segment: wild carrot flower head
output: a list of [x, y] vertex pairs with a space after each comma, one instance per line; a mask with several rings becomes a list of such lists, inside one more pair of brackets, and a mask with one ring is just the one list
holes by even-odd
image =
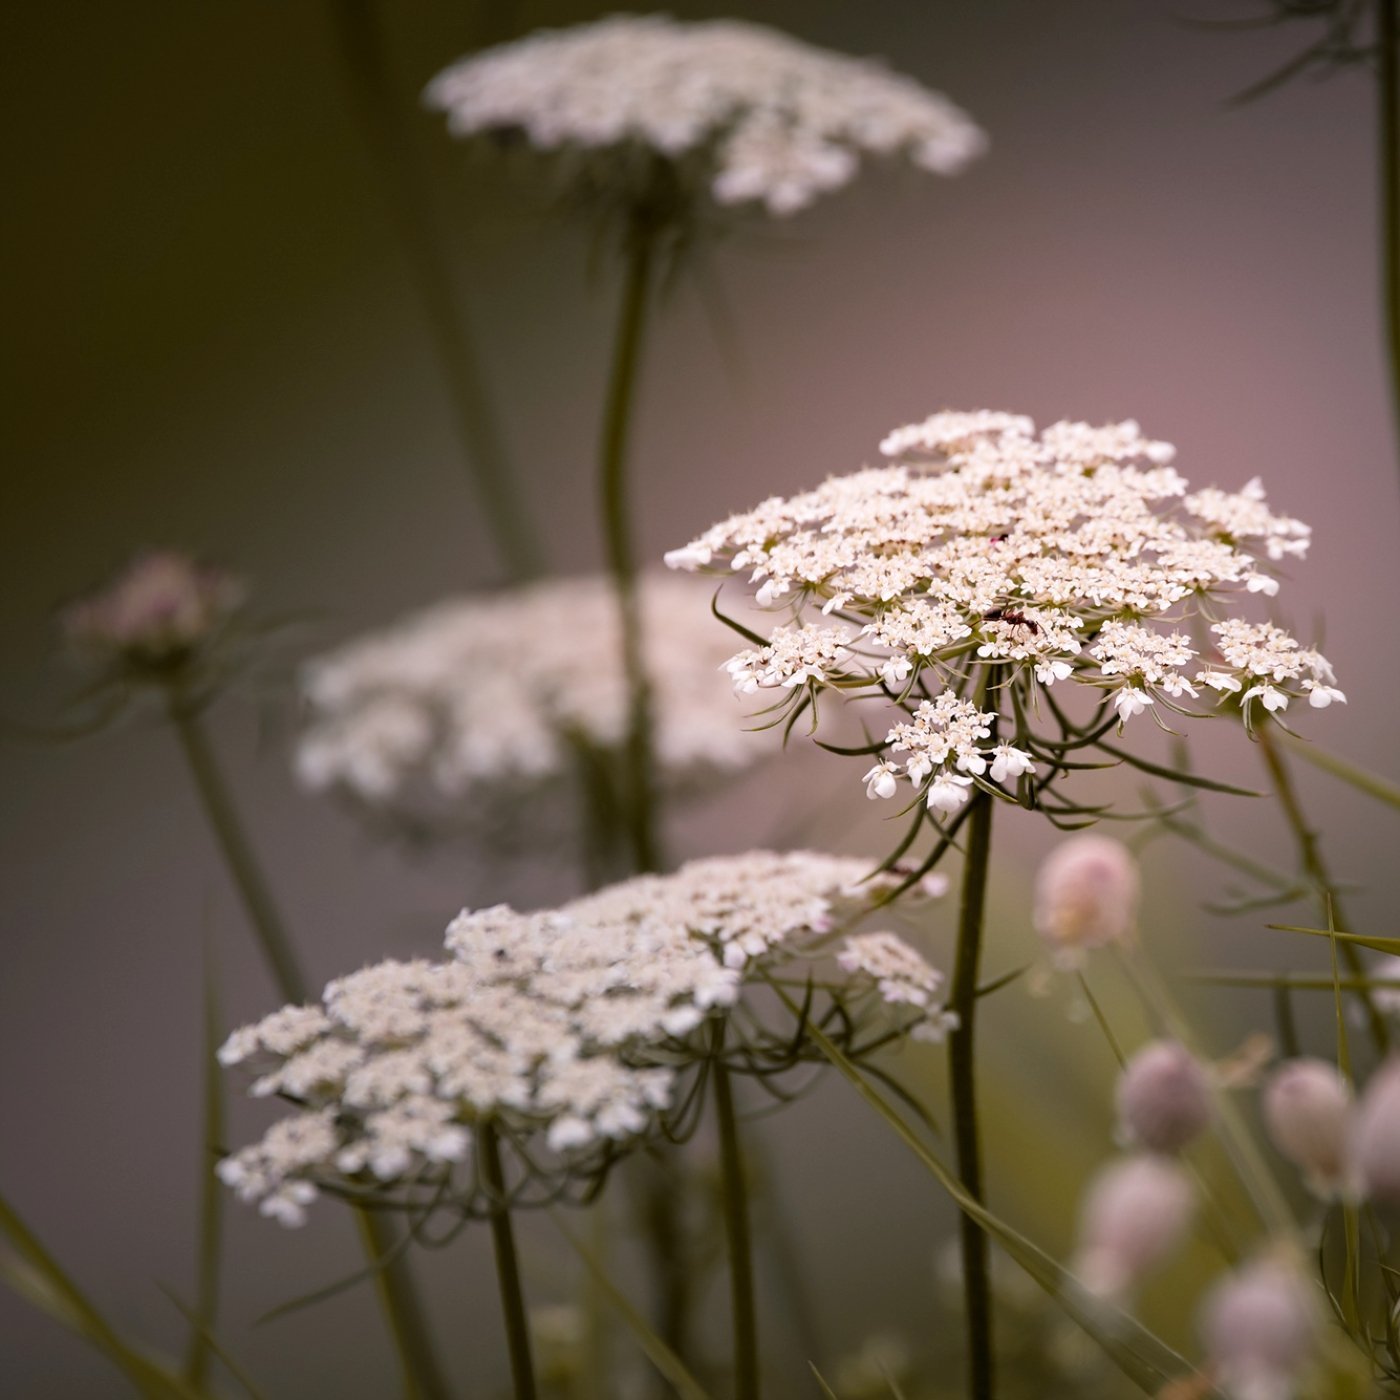
[[446, 112], [454, 135], [517, 138], [554, 157], [561, 179], [573, 189], [589, 193], [653, 175], [658, 165], [704, 190], [719, 205], [759, 203], [772, 215], [789, 214], [851, 181], [864, 158], [903, 156], [921, 170], [953, 174], [983, 149], [986, 137], [967, 116], [944, 97], [871, 61], [828, 52], [758, 25], [729, 20], [681, 23], [664, 16], [623, 16], [560, 30], [547, 30], [464, 59], [437, 76], [424, 95], [429, 105]]
[[[586, 754], [605, 766], [626, 738], [628, 710], [615, 596], [604, 578], [553, 580], [483, 596], [448, 600], [314, 660], [304, 671], [302, 687], [308, 714], [296, 757], [299, 775], [309, 788], [342, 792], [372, 808], [425, 817], [439, 808], [509, 792], [513, 797], [576, 770]], [[735, 728], [720, 669], [729, 645], [692, 590], [664, 574], [643, 577], [641, 593], [656, 718], [655, 746], [661, 774], [673, 785], [739, 769], [753, 762], [762, 746]]]
[[[841, 918], [856, 917], [871, 900], [864, 862], [820, 855], [756, 853], [698, 861], [669, 876], [640, 876], [551, 911], [523, 914], [503, 906], [461, 914], [448, 928], [446, 961], [385, 962], [329, 983], [320, 1006], [287, 1007], [229, 1037], [220, 1060], [255, 1070], [254, 1096], [279, 1095], [298, 1109], [220, 1165], [221, 1179], [268, 1215], [296, 1225], [321, 1187], [364, 1193], [394, 1190], [421, 1201], [447, 1198], [472, 1211], [478, 1188], [469, 1166], [475, 1130], [489, 1121], [517, 1150], [521, 1202], [550, 1198], [598, 1173], [620, 1148], [659, 1128], [672, 1104], [679, 1074], [710, 1050], [700, 1027], [737, 1007], [746, 981], [794, 958], [814, 955]], [[942, 1018], [937, 973], [909, 950], [892, 976], [919, 994], [898, 997], [904, 1029], [932, 1026]], [[847, 1000], [856, 1004], [869, 989], [856, 973]]]
[[[1257, 479], [1237, 491], [1193, 490], [1174, 466], [1172, 445], [1147, 438], [1133, 421], [1103, 426], [1061, 421], [1037, 433], [1030, 419], [1004, 412], [942, 413], [888, 435], [881, 447], [889, 461], [728, 518], [666, 557], [675, 569], [739, 572], [778, 620], [727, 665], [740, 694], [771, 697], [779, 717], [812, 706], [822, 690], [886, 698], [906, 712], [869, 751], [880, 759], [865, 779], [869, 796], [893, 796], [903, 776], [935, 811], [956, 811], [976, 781], [1012, 787], [1043, 770], [1047, 757], [1031, 723], [1045, 708], [1059, 715], [1055, 687], [1085, 687], [1098, 696], [1108, 718], [1101, 733], [1142, 713], [1190, 713], [1214, 702], [1254, 719], [1256, 702], [1272, 714], [1304, 695], [1315, 708], [1344, 700], [1327, 660], [1273, 625], [1229, 615], [1229, 608], [1279, 589], [1270, 566], [1306, 554], [1309, 527], [1270, 508]], [[973, 678], [990, 672], [1003, 710], [1016, 705], [1015, 734], [997, 740], [994, 705], [977, 701]]]
[[74, 649], [98, 664], [132, 678], [164, 675], [186, 663], [215, 636], [242, 605], [246, 593], [240, 581], [224, 571], [204, 566], [178, 551], [168, 550], [145, 553], [135, 559], [100, 590], [68, 606], [61, 619], [64, 635]]

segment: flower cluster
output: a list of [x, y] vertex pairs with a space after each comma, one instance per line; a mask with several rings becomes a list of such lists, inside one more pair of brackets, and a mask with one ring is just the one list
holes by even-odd
[[[448, 927], [446, 961], [383, 962], [328, 984], [321, 1006], [288, 1007], [232, 1034], [220, 1052], [221, 1062], [255, 1071], [254, 1096], [277, 1095], [299, 1106], [256, 1143], [224, 1159], [219, 1170], [224, 1182], [284, 1224], [297, 1224], [322, 1185], [357, 1192], [442, 1187], [471, 1153], [474, 1129], [488, 1120], [513, 1141], [540, 1181], [595, 1170], [609, 1152], [657, 1127], [672, 1102], [677, 1074], [707, 1050], [695, 1035], [707, 1018], [735, 1007], [747, 977], [794, 956], [815, 956], [840, 919], [862, 914], [879, 884], [861, 882], [869, 867], [859, 860], [810, 854], [755, 853], [695, 861], [671, 876], [640, 876], [547, 912], [519, 913], [505, 906], [463, 913]], [[841, 964], [856, 979], [876, 977], [882, 998], [904, 1010], [901, 1026], [927, 1035], [944, 1022], [937, 972], [891, 934], [853, 942]]]
[[233, 617], [246, 599], [241, 581], [221, 570], [201, 565], [183, 553], [166, 550], [140, 555], [103, 589], [70, 605], [61, 617], [65, 637], [75, 650], [110, 668], [128, 674], [165, 673], [185, 663]]
[[944, 982], [943, 975], [901, 937], [887, 932], [872, 932], [848, 937], [836, 960], [840, 968], [853, 977], [863, 976], [871, 980], [880, 999], [893, 1008], [915, 1008], [921, 1015], [910, 1030], [914, 1039], [939, 1042], [957, 1023], [956, 1015], [943, 1010], [939, 994]]
[[[509, 789], [515, 794], [568, 773], [582, 744], [605, 755], [621, 746], [627, 730], [627, 691], [623, 674], [616, 597], [604, 578], [558, 579], [484, 596], [446, 601], [310, 663], [302, 680], [309, 717], [296, 753], [299, 776], [312, 790], [336, 789], [377, 810], [417, 814]], [[729, 650], [695, 592], [664, 575], [643, 577], [641, 595], [656, 715], [655, 749], [662, 775], [674, 783], [712, 772], [733, 772], [754, 761], [756, 741], [735, 730], [718, 672]]]
[[521, 136], [534, 148], [558, 154], [565, 179], [582, 188], [624, 178], [629, 164], [639, 153], [691, 172], [719, 205], [759, 202], [773, 215], [789, 214], [853, 180], [863, 157], [906, 157], [921, 170], [953, 174], [984, 149], [985, 136], [967, 116], [944, 97], [875, 63], [824, 51], [758, 25], [726, 20], [684, 24], [662, 16], [616, 16], [565, 30], [544, 31], [464, 59], [441, 73], [424, 94], [429, 105], [448, 113], [450, 129], [459, 136]]
[[[955, 811], [984, 770], [998, 783], [1033, 772], [1033, 753], [1004, 746], [979, 750], [995, 718], [967, 699], [972, 671], [992, 667], [999, 690], [1014, 686], [1032, 714], [1039, 710], [1033, 690], [1071, 681], [1096, 689], [1120, 724], [1156, 705], [1180, 712], [1206, 688], [1250, 717], [1254, 700], [1273, 713], [1304, 695], [1315, 708], [1345, 699], [1325, 658], [1271, 624], [1220, 617], [1225, 604], [1278, 591], [1268, 563], [1305, 554], [1309, 527], [1270, 510], [1257, 480], [1234, 494], [1212, 489], [1192, 493], [1174, 466], [1172, 445], [1146, 438], [1132, 421], [1100, 427], [1062, 421], [1037, 434], [1030, 419], [1005, 413], [947, 413], [892, 432], [881, 446], [891, 461], [730, 517], [666, 557], [673, 569], [728, 569], [746, 574], [759, 607], [784, 610], [764, 646], [740, 653], [728, 665], [742, 693], [780, 689], [779, 705], [804, 706], [820, 688], [888, 696], [911, 716], [888, 732], [886, 747], [912, 753], [902, 772], [935, 810]], [[871, 796], [893, 796], [899, 764], [884, 758], [865, 779]], [[1210, 622], [1211, 647], [1182, 628], [1195, 614]], [[820, 627], [803, 619], [813, 606], [826, 619]]]

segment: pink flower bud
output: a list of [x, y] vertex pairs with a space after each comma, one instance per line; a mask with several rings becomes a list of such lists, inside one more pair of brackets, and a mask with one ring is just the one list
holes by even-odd
[[1088, 834], [1069, 837], [1042, 863], [1037, 877], [1035, 897], [1035, 925], [1038, 933], [1053, 948], [1056, 962], [1072, 968], [1082, 961], [1083, 951], [1116, 942], [1127, 943], [1132, 935], [1139, 892], [1139, 876], [1134, 858], [1122, 843], [1103, 836]]
[[139, 556], [102, 590], [72, 605], [63, 616], [63, 629], [71, 642], [100, 656], [147, 665], [168, 661], [197, 645], [243, 601], [242, 584], [222, 571], [203, 567], [179, 552], [161, 551]]
[[1349, 1143], [1353, 1114], [1352, 1096], [1346, 1081], [1333, 1065], [1320, 1059], [1300, 1058], [1283, 1063], [1269, 1078], [1262, 1097], [1263, 1118], [1270, 1138], [1278, 1152], [1301, 1169], [1309, 1189], [1324, 1200], [1346, 1193], [1352, 1184]]
[[1091, 1182], [1081, 1206], [1078, 1247], [1073, 1268], [1085, 1290], [1096, 1297], [1117, 1301], [1129, 1293], [1145, 1274], [1164, 1260], [1178, 1244], [1190, 1224], [1194, 1209], [1193, 1189], [1185, 1172], [1173, 1159], [1146, 1154], [1120, 1159], [1103, 1168]]
[[1222, 1391], [1236, 1400], [1291, 1400], [1300, 1373], [1309, 1360], [1318, 1330], [1317, 1310], [1308, 1284], [1297, 1270], [1277, 1260], [1267, 1259], [1250, 1264], [1222, 1281], [1207, 1295], [1200, 1318], [1200, 1329]]
[[1373, 1199], [1400, 1204], [1400, 1055], [1393, 1055], [1371, 1075], [1357, 1109], [1353, 1145], [1356, 1166], [1365, 1189]]
[[1178, 1152], [1205, 1131], [1213, 1119], [1214, 1109], [1209, 1074], [1199, 1061], [1179, 1042], [1162, 1040], [1148, 1043], [1131, 1058], [1117, 1082], [1116, 1097], [1120, 1136], [1124, 1144], [1162, 1153]]

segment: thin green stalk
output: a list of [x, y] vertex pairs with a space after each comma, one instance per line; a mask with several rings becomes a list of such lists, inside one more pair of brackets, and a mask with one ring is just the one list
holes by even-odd
[[478, 1159], [482, 1180], [494, 1200], [490, 1220], [499, 1289], [509, 1352], [515, 1400], [535, 1400], [536, 1393], [528, 1321], [498, 1139], [492, 1123], [484, 1122], [478, 1126], [476, 1135]]
[[758, 1400], [760, 1389], [759, 1357], [751, 1233], [747, 1189], [730, 1073], [717, 1057], [713, 1064], [714, 1097], [719, 1134], [722, 1204], [728, 1251], [732, 1309], [736, 1400]]
[[189, 1397], [192, 1392], [127, 1345], [38, 1239], [4, 1197], [0, 1195], [0, 1238], [7, 1240], [53, 1299], [52, 1308], [104, 1353], [142, 1395], [162, 1400], [166, 1397]]
[[653, 1287], [656, 1298], [656, 1325], [659, 1336], [681, 1361], [690, 1366], [694, 1361], [690, 1323], [693, 1304], [693, 1263], [689, 1256], [680, 1204], [684, 1197], [683, 1165], [677, 1150], [638, 1160], [637, 1184], [641, 1216], [647, 1238]]
[[[971, 1198], [982, 1204], [984, 1192], [976, 1093], [975, 1033], [978, 1004], [977, 991], [985, 918], [985, 904], [989, 872], [993, 800], [985, 790], [974, 789], [967, 824], [966, 856], [962, 879], [956, 952], [948, 1005], [958, 1022], [948, 1039], [950, 1094], [959, 1178]], [[988, 1237], [979, 1222], [966, 1212], [959, 1218], [968, 1352], [968, 1392], [972, 1400], [990, 1400], [994, 1393], [993, 1328]]]
[[452, 1391], [439, 1365], [416, 1286], [395, 1225], [383, 1213], [355, 1208], [354, 1215], [366, 1255], [377, 1265], [374, 1280], [382, 1311], [389, 1322], [401, 1370], [401, 1383], [405, 1400], [449, 1400]]
[[385, 45], [375, 17], [376, 0], [334, 0], [332, 12], [350, 80], [352, 99], [383, 179], [390, 209], [419, 291], [448, 392], [455, 423], [482, 510], [490, 523], [490, 534], [512, 578], [521, 582], [543, 573], [544, 552], [511, 467], [476, 347], [459, 300], [430, 203], [416, 168], [416, 152], [403, 123], [385, 55]]
[[1377, 36], [1379, 52], [1379, 135], [1381, 228], [1386, 337], [1396, 428], [1400, 433], [1400, 0], [1377, 0]]
[[[196, 707], [178, 686], [170, 688], [167, 709], [209, 823], [244, 906], [250, 924], [283, 998], [291, 1004], [304, 1004], [310, 999], [307, 981], [235, 805]], [[446, 1400], [450, 1393], [424, 1328], [422, 1311], [406, 1261], [398, 1257], [392, 1227], [365, 1211], [355, 1212], [368, 1257], [377, 1265], [377, 1287], [402, 1369], [406, 1400]]]
[[[1294, 837], [1305, 872], [1315, 887], [1323, 915], [1330, 927], [1348, 930], [1353, 928], [1344, 914], [1339, 894], [1322, 855], [1318, 835], [1309, 825], [1303, 812], [1290, 774], [1269, 723], [1265, 722], [1255, 731], [1281, 807]], [[1368, 987], [1361, 985], [1356, 990], [1357, 998], [1364, 1010], [1372, 1040], [1381, 1056], [1388, 1052], [1390, 1041], [1386, 1020], [1376, 1005]], [[1353, 977], [1364, 977], [1366, 969], [1359, 951], [1349, 943], [1337, 939]]]
[[638, 872], [655, 871], [660, 865], [653, 753], [651, 688], [646, 666], [641, 603], [638, 592], [636, 554], [628, 496], [628, 445], [659, 227], [653, 219], [639, 212], [629, 223], [625, 248], [626, 268], [600, 444], [599, 475], [600, 504], [607, 559], [618, 601], [623, 665], [629, 697], [624, 766], [628, 831], [634, 865]]
[[207, 1382], [218, 1310], [224, 1192], [212, 1168], [210, 1154], [217, 1151], [225, 1136], [224, 1082], [216, 1056], [222, 1020], [211, 954], [207, 950], [204, 1001], [203, 1086], [204, 1111], [198, 1157], [199, 1164], [200, 1198], [196, 1286], [191, 1332], [182, 1373], [192, 1388], [203, 1389]]
[[309, 1001], [308, 982], [253, 851], [202, 722], [198, 708], [177, 689], [171, 689], [167, 711], [198, 792], [203, 807], [280, 995], [289, 1003], [300, 1004]]

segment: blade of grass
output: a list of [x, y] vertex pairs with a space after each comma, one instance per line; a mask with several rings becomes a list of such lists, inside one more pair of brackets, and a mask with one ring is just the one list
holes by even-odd
[[160, 1400], [193, 1400], [198, 1393], [137, 1352], [122, 1339], [26, 1225], [6, 1200], [0, 1195], [0, 1231], [19, 1256], [18, 1266], [14, 1261], [0, 1261], [0, 1273], [19, 1294], [94, 1345], [120, 1370], [141, 1395]]
[[[1266, 926], [1274, 930], [1301, 933], [1333, 940], [1334, 942], [1352, 944], [1384, 953], [1400, 954], [1400, 938], [1391, 938], [1357, 935], [1339, 931], [1302, 926], [1279, 924], [1270, 924]], [[1368, 979], [1357, 985], [1370, 985]]]
[[611, 1304], [635, 1336], [644, 1353], [682, 1400], [709, 1400], [708, 1394], [675, 1353], [656, 1333], [641, 1314], [614, 1283], [585, 1244], [574, 1236], [556, 1211], [550, 1209], [549, 1214], [559, 1232], [579, 1257], [599, 1290]]

